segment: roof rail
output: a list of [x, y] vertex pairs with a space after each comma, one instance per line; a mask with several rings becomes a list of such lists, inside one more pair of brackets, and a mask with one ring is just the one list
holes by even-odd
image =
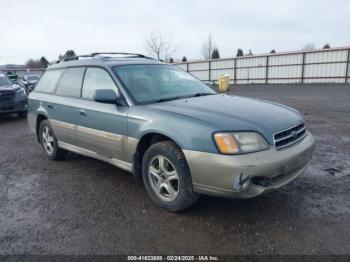
[[116, 55], [124, 55], [130, 58], [137, 57], [149, 59], [154, 59], [150, 57], [148, 57], [146, 56], [141, 54], [135, 53], [116, 52], [94, 52], [96, 53], [91, 53], [92, 58], [93, 57], [99, 55], [109, 55], [107, 54]]
[[92, 55], [81, 55], [77, 56], [70, 56], [64, 57], [59, 61], [67, 61], [78, 60], [80, 58], [88, 57], [92, 57]]
[[51, 62], [50, 65], [55, 64], [57, 64], [63, 61], [70, 61], [77, 60], [80, 58], [90, 57], [92, 58], [99, 55], [109, 55], [107, 54], [116, 55], [123, 55], [127, 57], [125, 58], [137, 58], [137, 57], [141, 58], [150, 59], [155, 59], [141, 54], [134, 53], [116, 52], [95, 52], [90, 54], [85, 55], [73, 56], [65, 56], [62, 58]]

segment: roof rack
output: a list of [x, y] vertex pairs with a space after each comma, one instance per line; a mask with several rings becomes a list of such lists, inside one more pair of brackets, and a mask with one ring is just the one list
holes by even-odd
[[153, 59], [151, 58], [141, 54], [135, 53], [116, 52], [94, 52], [96, 53], [91, 53], [92, 58], [93, 57], [99, 55], [109, 55], [107, 54], [116, 55], [122, 55], [130, 57], [130, 58], [135, 57], [140, 57], [142, 58]]
[[[148, 57], [144, 55], [135, 53], [116, 52], [96, 52], [89, 54], [85, 55], [73, 56], [64, 57], [61, 59], [55, 60], [50, 63], [50, 65], [53, 64], [57, 64], [63, 61], [70, 61], [77, 60], [80, 58], [85, 58], [90, 57], [92, 58], [96, 56], [103, 55], [109, 55], [107, 54], [116, 55], [124, 55], [126, 59], [127, 58], [140, 58], [151, 59], [153, 60], [155, 58]], [[107, 56], [106, 58], [111, 58]]]

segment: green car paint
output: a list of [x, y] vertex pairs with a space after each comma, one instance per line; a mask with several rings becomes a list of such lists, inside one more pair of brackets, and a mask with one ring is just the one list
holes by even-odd
[[[144, 103], [138, 102], [128, 89], [124, 79], [116, 74], [117, 67], [131, 65], [175, 67], [164, 64], [154, 60], [139, 58], [122, 59], [92, 58], [55, 64], [49, 67], [47, 71], [74, 67], [93, 68], [101, 68], [112, 78], [121, 102], [112, 103], [102, 103], [80, 97], [68, 97], [55, 94], [56, 89], [51, 92], [33, 91], [29, 97], [28, 109], [29, 113], [28, 119], [29, 125], [33, 131], [38, 132], [38, 119], [47, 118], [51, 123], [61, 148], [102, 160], [138, 175], [139, 166], [138, 151], [151, 135], [161, 135], [175, 142], [182, 150], [190, 167], [194, 191], [199, 193], [219, 196], [239, 198], [250, 198], [281, 187], [297, 178], [306, 168], [314, 150], [315, 140], [312, 135], [304, 126], [304, 119], [298, 111], [286, 106], [266, 101], [223, 94], [217, 94], [212, 90], [209, 96], [181, 97], [175, 100]], [[218, 132], [248, 132], [259, 133], [269, 146], [263, 150], [258, 152], [234, 155], [221, 154], [212, 136]], [[286, 130], [293, 130], [302, 124], [303, 136], [281, 150], [276, 147], [275, 135]], [[247, 181], [244, 188], [242, 181]]]

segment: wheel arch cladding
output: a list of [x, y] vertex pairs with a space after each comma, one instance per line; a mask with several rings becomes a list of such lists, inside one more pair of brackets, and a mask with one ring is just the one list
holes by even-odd
[[145, 153], [148, 148], [154, 144], [159, 142], [166, 141], [170, 141], [174, 143], [177, 147], [181, 149], [181, 146], [169, 136], [156, 132], [151, 132], [143, 135], [139, 141], [137, 147], [136, 146], [136, 151], [133, 157], [133, 174], [137, 177], [141, 177], [142, 173], [142, 160]]

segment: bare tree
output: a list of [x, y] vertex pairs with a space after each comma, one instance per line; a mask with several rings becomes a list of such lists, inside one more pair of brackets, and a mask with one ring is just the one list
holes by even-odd
[[202, 46], [201, 52], [204, 59], [208, 60], [209, 58], [210, 60], [214, 47], [214, 41], [211, 33], [210, 32], [207, 39], [203, 41]]
[[27, 68], [41, 68], [44, 66], [41, 63], [40, 59], [28, 59], [25, 64]]
[[174, 47], [170, 38], [161, 33], [157, 31], [154, 31], [150, 32], [149, 37], [145, 39], [144, 46], [147, 52], [151, 55], [155, 57], [159, 60], [163, 60], [168, 61], [171, 56], [175, 51], [176, 53], [176, 47]]
[[307, 43], [302, 49], [302, 51], [311, 51], [315, 49], [316, 48], [314, 44], [312, 43]]

